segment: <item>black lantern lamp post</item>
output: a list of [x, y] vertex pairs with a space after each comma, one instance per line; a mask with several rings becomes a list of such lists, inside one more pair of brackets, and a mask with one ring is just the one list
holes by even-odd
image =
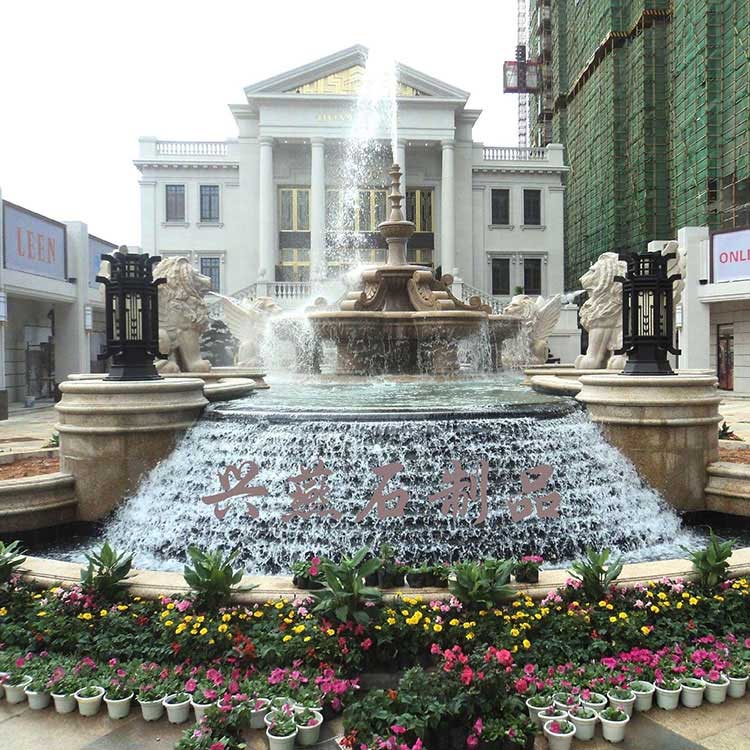
[[102, 254], [101, 259], [109, 262], [110, 270], [109, 276], [97, 275], [96, 280], [105, 285], [106, 337], [106, 352], [99, 355], [99, 359], [112, 358], [112, 364], [106, 380], [117, 381], [150, 380], [161, 379], [154, 365], [154, 360], [161, 357], [158, 346], [158, 286], [166, 281], [162, 278], [153, 280], [153, 266], [160, 261], [161, 257], [144, 254], [129, 254], [121, 249], [111, 254]]
[[674, 375], [673, 371], [667, 359], [668, 352], [677, 355], [681, 352], [674, 346], [673, 307], [673, 282], [681, 277], [678, 273], [668, 277], [667, 262], [675, 258], [675, 254], [663, 255], [654, 251], [641, 254], [633, 254], [626, 257], [627, 266], [626, 277], [615, 277], [615, 281], [623, 284], [623, 337], [622, 348], [615, 354], [627, 354], [628, 358], [623, 375]]

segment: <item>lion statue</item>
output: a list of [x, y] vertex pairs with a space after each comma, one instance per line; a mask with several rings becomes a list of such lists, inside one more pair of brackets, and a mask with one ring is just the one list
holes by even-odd
[[267, 331], [267, 323], [270, 318], [279, 315], [283, 310], [271, 297], [261, 297], [248, 301], [238, 301], [230, 297], [219, 295], [222, 303], [224, 318], [233, 336], [240, 342], [236, 360], [236, 364], [241, 367], [254, 368], [260, 368], [264, 367], [262, 352], [264, 342]]
[[503, 315], [520, 318], [529, 342], [530, 358], [529, 364], [542, 364], [547, 361], [549, 352], [548, 338], [559, 319], [562, 307], [562, 299], [559, 294], [547, 300], [542, 297], [532, 297], [525, 295], [515, 295], [503, 311]]
[[160, 285], [158, 293], [159, 313], [159, 347], [162, 354], [167, 356], [166, 360], [157, 361], [156, 365], [161, 373], [189, 372], [198, 373], [211, 371], [211, 363], [201, 358], [200, 337], [210, 324], [207, 306], [203, 297], [210, 289], [211, 283], [209, 278], [197, 272], [186, 257], [166, 257], [156, 265], [153, 272], [154, 278], [163, 277], [167, 282]]
[[614, 281], [615, 276], [624, 276], [627, 268], [626, 262], [619, 259], [617, 253], [605, 252], [592, 264], [590, 268], [579, 280], [589, 296], [580, 309], [580, 321], [583, 328], [588, 332], [589, 338], [586, 354], [577, 356], [575, 363], [576, 369], [623, 369], [625, 362], [624, 356], [612, 354], [622, 346], [622, 285]]

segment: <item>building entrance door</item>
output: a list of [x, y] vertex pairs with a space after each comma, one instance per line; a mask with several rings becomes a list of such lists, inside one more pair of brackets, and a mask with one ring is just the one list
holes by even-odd
[[717, 364], [718, 384], [718, 388], [726, 390], [733, 390], [733, 367], [734, 347], [733, 324], [723, 324], [718, 326], [717, 335], [717, 346], [718, 360]]

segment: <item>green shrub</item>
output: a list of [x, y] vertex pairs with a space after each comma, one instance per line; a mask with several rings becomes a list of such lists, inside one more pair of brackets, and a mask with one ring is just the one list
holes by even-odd
[[729, 567], [728, 559], [731, 555], [735, 540], [721, 541], [714, 533], [710, 528], [710, 539], [706, 547], [700, 550], [692, 551], [685, 547], [681, 547], [687, 554], [693, 565], [693, 569], [698, 573], [698, 580], [701, 585], [709, 589], [716, 587], [721, 581], [725, 580]]
[[132, 566], [132, 555], [118, 554], [106, 541], [100, 550], [86, 555], [88, 563], [87, 569], [81, 569], [81, 585], [84, 590], [98, 595], [108, 601], [115, 601], [124, 594], [126, 588], [125, 581], [129, 576]]
[[236, 587], [243, 575], [243, 569], [234, 569], [233, 564], [240, 550], [235, 550], [226, 557], [221, 550], [208, 553], [202, 551], [192, 544], [187, 551], [193, 566], [185, 565], [183, 575], [184, 579], [196, 595], [196, 602], [199, 606], [211, 609], [229, 605], [233, 591], [248, 591], [257, 586], [243, 587]]
[[365, 624], [371, 620], [365, 606], [371, 606], [380, 602], [382, 595], [378, 589], [365, 585], [364, 579], [378, 571], [382, 562], [376, 558], [365, 560], [368, 553], [367, 548], [361, 548], [352, 559], [346, 559], [338, 564], [328, 561], [321, 562], [323, 575], [324, 589], [314, 595], [317, 601], [315, 611], [343, 622], [353, 619], [358, 623]]
[[7, 545], [0, 541], [0, 588], [7, 586], [14, 571], [18, 567], [25, 561], [24, 552], [18, 540], [16, 540]]
[[513, 560], [486, 560], [482, 564], [471, 562], [458, 563], [453, 568], [454, 577], [449, 582], [449, 590], [464, 606], [476, 609], [491, 609], [504, 600], [512, 596], [513, 590], [508, 584], [513, 566]]
[[605, 597], [614, 581], [618, 578], [623, 569], [622, 556], [607, 565], [611, 552], [608, 548], [598, 553], [587, 547], [585, 558], [574, 562], [569, 571], [573, 577], [582, 582], [583, 589], [590, 601], [597, 601]]

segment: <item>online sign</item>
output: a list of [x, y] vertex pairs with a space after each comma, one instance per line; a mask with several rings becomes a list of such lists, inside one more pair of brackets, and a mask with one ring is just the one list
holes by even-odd
[[[459, 461], [453, 460], [450, 468], [443, 473], [442, 481], [446, 488], [428, 496], [442, 514], [456, 518], [465, 518], [472, 509], [476, 514], [475, 525], [484, 524], [488, 514], [488, 488], [489, 466], [488, 461], [481, 461], [478, 476], [464, 471]], [[313, 468], [301, 467], [299, 475], [287, 477], [286, 482], [291, 488], [289, 495], [290, 509], [280, 517], [286, 523], [294, 518], [329, 517], [341, 521], [342, 515], [331, 502], [329, 480], [331, 472], [319, 459]], [[217, 472], [221, 490], [215, 494], [202, 496], [202, 502], [213, 507], [214, 516], [222, 520], [228, 511], [227, 502], [244, 497], [246, 504], [246, 514], [252, 518], [259, 518], [260, 512], [251, 499], [268, 496], [268, 488], [253, 484], [260, 468], [254, 461], [246, 461], [236, 465], [231, 465]], [[558, 518], [561, 496], [555, 491], [533, 499], [527, 495], [544, 491], [554, 470], [551, 466], [543, 464], [522, 471], [520, 477], [521, 496], [506, 501], [512, 522], [517, 522], [535, 515], [540, 518]], [[359, 523], [372, 513], [381, 519], [402, 517], [411, 497], [405, 489], [387, 489], [388, 485], [405, 466], [399, 461], [371, 469], [378, 480], [371, 498], [357, 514], [354, 520]]]

